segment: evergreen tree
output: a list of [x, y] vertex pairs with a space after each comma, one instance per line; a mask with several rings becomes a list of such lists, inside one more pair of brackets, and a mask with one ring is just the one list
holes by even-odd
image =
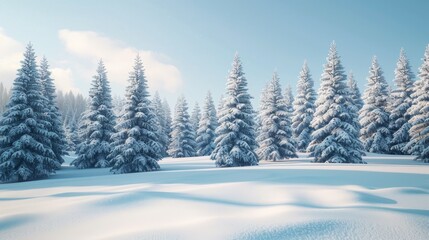
[[[354, 121], [355, 128], [359, 131], [357, 132], [360, 133], [361, 127], [361, 126], [359, 122], [359, 112], [362, 108], [364, 103], [363, 102], [359, 89], [352, 73], [350, 72], [348, 76], [347, 84], [349, 91], [350, 100], [351, 114], [354, 114], [353, 117], [356, 121]], [[360, 141], [360, 143], [359, 147], [363, 148]]]
[[77, 146], [77, 150], [76, 152], [78, 156], [71, 164], [79, 168], [93, 168], [106, 167], [110, 164], [107, 158], [111, 151], [111, 137], [115, 130], [115, 117], [113, 112], [111, 92], [105, 67], [102, 61], [100, 59], [97, 70], [97, 74], [93, 78], [92, 85], [89, 94], [89, 102], [88, 109], [83, 113], [79, 128], [79, 138], [83, 141]]
[[359, 133], [355, 126], [357, 125], [356, 112], [354, 112], [353, 103], [349, 93], [350, 93], [346, 83], [346, 78], [340, 58], [337, 54], [335, 43], [333, 43], [330, 49], [322, 76], [321, 83], [316, 104], [316, 110], [311, 124], [314, 129], [312, 136], [313, 140], [310, 143], [308, 149], [311, 155], [315, 157], [315, 162], [350, 163], [363, 163], [362, 158], [362, 147], [358, 137]]
[[[163, 109], [165, 116], [165, 127], [164, 131], [168, 137], [168, 142], [167, 147], [171, 143], [171, 139], [172, 123], [172, 119], [170, 107], [166, 99], [164, 98], [162, 102]], [[166, 148], [168, 149], [168, 147]]]
[[76, 146], [79, 144], [78, 129], [77, 125], [78, 126], [76, 121], [72, 121], [74, 122], [70, 122], [68, 125], [64, 125], [63, 128], [65, 132], [65, 136], [67, 144], [67, 151], [76, 151]]
[[[197, 102], [196, 102], [194, 106], [194, 108], [191, 115], [190, 120], [193, 128], [192, 128], [194, 132], [194, 136], [197, 137], [197, 133], [199, 125], [199, 124], [201, 117], [201, 111], [199, 106]], [[196, 152], [196, 156], [198, 156], [198, 152], [197, 145], [195, 150]]]
[[166, 158], [167, 154], [167, 150], [169, 142], [169, 135], [168, 137], [169, 132], [166, 125], [166, 116], [163, 105], [158, 92], [155, 92], [154, 96], [151, 103], [152, 103], [152, 108], [154, 111], [157, 118], [158, 126], [159, 126], [157, 132], [158, 140], [161, 145], [161, 156]]
[[52, 149], [55, 155], [57, 160], [60, 165], [64, 162], [62, 155], [68, 155], [67, 151], [67, 144], [62, 122], [62, 117], [56, 103], [56, 92], [51, 73], [49, 69], [49, 65], [47, 59], [43, 58], [40, 65], [40, 70], [39, 72], [42, 89], [42, 94], [47, 99], [46, 104], [47, 110], [46, 115], [50, 124], [48, 130], [54, 133], [50, 135], [52, 145]]
[[123, 113], [124, 107], [126, 100], [124, 97], [116, 95], [112, 99], [112, 108], [115, 115], [116, 116], [121, 116]]
[[406, 148], [410, 154], [417, 155], [416, 160], [424, 162], [429, 163], [429, 44], [425, 51], [422, 65], [419, 69], [419, 78], [414, 84], [414, 91], [412, 95], [412, 105], [407, 112], [412, 116], [409, 121], [411, 125], [409, 132], [411, 138], [410, 142], [406, 146]]
[[293, 103], [294, 109], [292, 116], [292, 123], [293, 135], [296, 142], [298, 151], [306, 151], [307, 147], [311, 140], [311, 135], [313, 131], [311, 124], [315, 110], [315, 106], [316, 94], [314, 88], [314, 82], [312, 78], [306, 62], [304, 62], [300, 75], [297, 86], [297, 95]]
[[351, 97], [353, 102], [356, 107], [358, 112], [361, 110], [364, 104], [360, 91], [354, 78], [354, 76], [352, 72], [350, 72], [348, 76], [348, 80], [347, 83], [348, 87], [350, 90], [350, 97]]
[[193, 127], [195, 133], [197, 132], [199, 125], [199, 124], [201, 117], [201, 110], [198, 103], [195, 103], [194, 108], [192, 112], [190, 120]]
[[295, 147], [294, 148], [295, 143], [292, 137], [291, 122], [289, 113], [291, 106], [287, 105], [292, 103], [291, 101], [291, 91], [285, 91], [289, 93], [288, 99], [283, 98], [277, 73], [274, 73], [272, 81], [270, 82], [262, 95], [262, 99], [259, 114], [259, 118], [261, 125], [257, 140], [259, 146], [256, 152], [258, 155], [259, 159], [275, 161], [287, 158], [297, 157]]
[[293, 104], [294, 100], [294, 96], [292, 92], [292, 89], [290, 85], [288, 85], [285, 89], [284, 99], [284, 103], [286, 107], [286, 109], [290, 119], [291, 119], [294, 111]]
[[210, 155], [213, 151], [215, 146], [214, 143], [216, 136], [215, 131], [217, 127], [217, 122], [216, 111], [212, 97], [210, 92], [208, 92], [206, 97], [202, 115], [199, 123], [199, 127], [197, 131], [197, 136], [196, 140], [197, 144], [197, 155], [202, 156], [206, 156]]
[[0, 82], [0, 113], [3, 113], [5, 111], [6, 105], [8, 102], [10, 97], [10, 93], [9, 92], [4, 86], [2, 82]]
[[55, 172], [55, 169], [60, 168], [60, 164], [53, 151], [51, 141], [53, 133], [48, 130], [50, 123], [45, 113], [49, 112], [46, 104], [47, 100], [42, 94], [42, 88], [39, 73], [37, 69], [36, 57], [32, 45], [28, 43], [20, 68], [14, 81], [10, 99], [7, 105], [7, 109], [3, 114], [0, 120], [0, 180], [4, 182], [25, 181], [43, 178]]
[[147, 82], [144, 75], [143, 63], [138, 55], [135, 60], [135, 64], [133, 70], [130, 74], [129, 79], [129, 85], [126, 92], [126, 101], [123, 109], [123, 113], [116, 127], [116, 132], [112, 136], [113, 141], [112, 146], [113, 150], [109, 157], [111, 160], [112, 167], [111, 171], [115, 173], [125, 173], [149, 171], [156, 170], [160, 168], [157, 162], [161, 157], [161, 151], [162, 147], [158, 140], [158, 128], [160, 128], [156, 114], [152, 107], [149, 97]]
[[414, 74], [413, 74], [408, 60], [403, 49], [401, 49], [399, 59], [395, 71], [395, 78], [394, 82], [396, 87], [391, 93], [391, 102], [390, 109], [391, 109], [389, 121], [389, 128], [392, 135], [392, 139], [389, 145], [390, 147], [390, 153], [397, 154], [406, 154], [407, 152], [404, 146], [410, 141], [409, 130], [411, 126], [409, 122], [410, 116], [407, 112], [411, 105], [412, 101], [411, 96], [413, 89], [413, 82]]
[[364, 93], [363, 99], [364, 101], [364, 105], [360, 111], [360, 123], [361, 127], [360, 134], [360, 138], [364, 146], [364, 149], [369, 152], [380, 153], [389, 153], [389, 143], [391, 138], [391, 134], [388, 128], [389, 122], [389, 114], [387, 110], [389, 97], [388, 94], [388, 86], [383, 76], [383, 72], [377, 61], [378, 60], [374, 57], [370, 68], [367, 87]]
[[219, 115], [221, 117], [218, 121], [219, 125], [216, 130], [217, 137], [215, 141], [216, 146], [211, 155], [211, 159], [216, 160], [216, 166], [221, 167], [250, 166], [258, 164], [258, 158], [255, 152], [257, 145], [255, 138], [255, 127], [254, 112], [251, 103], [251, 96], [248, 94], [247, 83], [238, 54], [236, 53], [228, 79], [225, 97], [223, 99], [223, 107]]
[[196, 154], [196, 150], [195, 133], [192, 125], [190, 121], [190, 117], [188, 113], [188, 109], [187, 102], [183, 96], [178, 98], [175, 108], [175, 112], [174, 119], [172, 124], [171, 141], [168, 151], [169, 155], [174, 158], [189, 157], [194, 157]]
[[216, 111], [217, 115], [217, 119], [220, 119], [222, 117], [221, 114], [224, 104], [224, 98], [223, 94], [222, 94], [219, 99], [219, 100]]

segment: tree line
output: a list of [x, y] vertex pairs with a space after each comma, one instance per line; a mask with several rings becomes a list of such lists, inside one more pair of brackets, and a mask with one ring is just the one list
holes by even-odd
[[366, 163], [361, 159], [365, 152], [415, 155], [417, 160], [429, 163], [429, 44], [426, 50], [416, 81], [405, 53], [402, 49], [395, 70], [394, 90], [390, 90], [377, 59], [373, 58], [367, 79], [368, 83], [362, 97], [352, 73], [346, 75], [334, 42], [330, 48], [321, 78], [321, 83], [317, 93], [308, 65], [304, 63], [299, 75], [296, 98], [288, 86], [283, 93], [278, 72], [274, 74], [263, 90], [258, 111], [254, 111], [240, 57], [236, 53], [227, 81], [227, 87], [216, 108], [209, 91], [201, 109], [197, 103], [190, 115], [185, 96], [179, 97], [174, 108], [174, 118], [166, 99], [162, 100], [158, 93], [150, 96], [141, 58], [137, 55], [130, 73], [124, 99], [113, 99], [104, 63], [100, 60], [95, 75], [92, 80], [88, 100], [79, 94], [56, 92], [47, 60], [43, 58], [39, 66], [32, 44], [28, 45], [11, 91], [7, 91], [0, 85], [1, 98], [9, 98], [0, 121], [0, 179], [4, 182], [24, 181], [45, 178], [59, 170], [67, 151], [75, 151], [78, 157], [70, 164], [78, 168], [110, 167], [113, 173], [124, 173], [152, 171], [160, 168], [158, 161], [167, 156], [175, 157], [210, 156], [218, 167], [252, 166], [263, 160], [275, 161], [297, 157], [297, 151], [308, 152], [315, 162], [342, 163]]

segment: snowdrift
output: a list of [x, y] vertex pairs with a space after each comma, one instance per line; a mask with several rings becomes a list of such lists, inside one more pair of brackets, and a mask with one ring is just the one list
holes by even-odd
[[207, 157], [176, 159], [167, 158], [160, 161], [162, 171], [119, 175], [110, 174], [109, 169], [91, 169], [79, 170], [67, 165], [74, 157], [68, 157], [65, 165], [56, 175], [44, 180], [0, 185], [0, 239], [45, 239], [257, 239], [429, 239], [429, 165], [413, 161], [411, 156], [397, 156], [369, 154], [363, 159], [369, 163], [364, 165], [310, 163], [310, 159], [301, 154], [300, 158], [276, 162], [261, 162], [259, 166], [235, 168], [214, 168], [214, 162]]

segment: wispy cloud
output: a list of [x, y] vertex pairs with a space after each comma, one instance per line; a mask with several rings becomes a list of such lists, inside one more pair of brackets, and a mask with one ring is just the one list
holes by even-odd
[[[59, 37], [66, 49], [68, 53], [83, 60], [88, 61], [93, 64], [91, 71], [95, 74], [95, 65], [101, 57], [107, 66], [109, 81], [125, 86], [128, 77], [128, 73], [131, 69], [136, 54], [139, 53], [143, 61], [145, 67], [145, 71], [148, 81], [149, 87], [158, 90], [162, 90], [170, 92], [176, 92], [182, 83], [181, 74], [178, 68], [166, 61], [166, 57], [152, 51], [146, 51], [127, 46], [120, 42], [101, 35], [95, 32], [89, 31], [74, 31], [66, 29], [59, 30]], [[88, 68], [81, 70], [88, 71]]]

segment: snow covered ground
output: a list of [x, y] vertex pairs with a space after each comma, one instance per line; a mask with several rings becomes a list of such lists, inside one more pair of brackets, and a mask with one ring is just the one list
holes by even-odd
[[162, 170], [157, 172], [116, 175], [110, 174], [108, 169], [94, 169], [80, 170], [66, 166], [54, 176], [45, 180], [0, 185], [0, 239], [44, 239], [243, 239], [429, 239], [429, 165], [412, 161], [410, 156], [371, 155], [365, 157], [368, 165], [328, 164], [312, 164], [303, 155], [298, 159], [281, 162], [261, 162], [260, 166], [236, 168], [215, 168], [213, 162], [206, 157], [179, 159], [165, 159], [160, 162]]

